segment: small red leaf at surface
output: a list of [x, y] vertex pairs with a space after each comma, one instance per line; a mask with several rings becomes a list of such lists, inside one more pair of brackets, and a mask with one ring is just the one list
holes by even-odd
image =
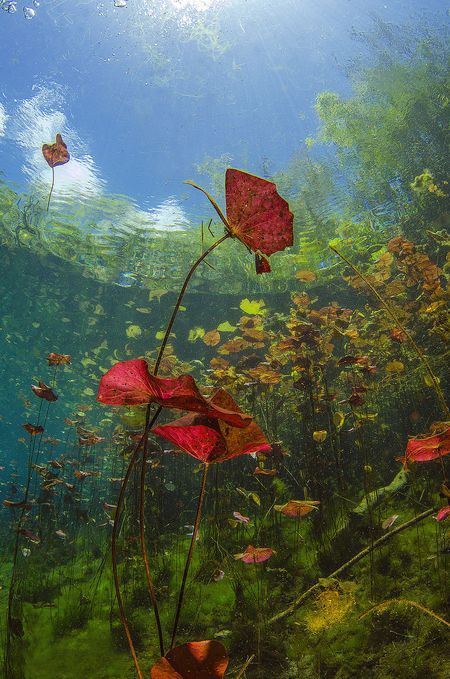
[[219, 418], [235, 426], [246, 427], [251, 420], [250, 416], [245, 415], [238, 409], [234, 411], [223, 408], [202, 396], [193, 378], [189, 374], [170, 379], [160, 378], [150, 374], [146, 361], [142, 359], [133, 359], [118, 363], [105, 373], [101, 379], [97, 396], [99, 402], [109, 405], [140, 405], [154, 402], [164, 407], [201, 413], [213, 418]]
[[[270, 450], [271, 448], [259, 426], [251, 419], [249, 424], [243, 428], [231, 426], [222, 420], [191, 414], [183, 417], [168, 424], [152, 429], [153, 433], [160, 435], [200, 461], [210, 463], [220, 462], [242, 455]], [[219, 407], [233, 412], [242, 414], [240, 409], [229, 394], [220, 388], [208, 402], [215, 407]]]
[[293, 245], [293, 215], [290, 211], [288, 203], [279, 195], [274, 183], [253, 175], [230, 167], [226, 172], [226, 208], [227, 218], [232, 235], [236, 237], [254, 252], [259, 252], [267, 256]]
[[318, 509], [319, 501], [296, 500], [292, 500], [282, 505], [275, 505], [274, 509], [291, 518], [301, 518], [305, 516], [315, 509]]
[[269, 548], [260, 548], [249, 545], [243, 553], [234, 555], [236, 560], [240, 560], [247, 564], [254, 563], [261, 563], [266, 561], [275, 553], [273, 549]]
[[228, 659], [226, 649], [220, 642], [213, 640], [190, 642], [171, 649], [166, 655], [158, 660], [151, 670], [151, 679], [222, 679], [228, 666]]
[[38, 386], [34, 385], [31, 385], [31, 388], [35, 395], [50, 402], [57, 401], [58, 397], [51, 387], [47, 386], [44, 382], [39, 381]]
[[439, 522], [445, 520], [449, 515], [450, 517], [450, 505], [449, 505], [440, 509], [435, 519]]
[[56, 134], [56, 141], [52, 144], [43, 144], [42, 151], [44, 157], [49, 166], [53, 168], [67, 163], [70, 159], [70, 155], [67, 149], [67, 145], [63, 141], [61, 134]]

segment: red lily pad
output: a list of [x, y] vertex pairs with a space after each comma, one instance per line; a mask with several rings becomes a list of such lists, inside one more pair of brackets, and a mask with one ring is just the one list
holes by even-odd
[[275, 552], [272, 548], [262, 548], [254, 547], [249, 544], [244, 553], [234, 555], [236, 559], [241, 561], [247, 564], [251, 564], [262, 563], [268, 560]]
[[215, 200], [209, 193], [191, 181], [186, 182], [203, 192], [208, 198], [229, 232], [232, 236], [237, 238], [250, 250], [256, 254], [256, 267], [257, 273], [270, 272], [270, 263], [262, 255], [269, 255], [293, 245], [293, 215], [290, 211], [288, 203], [279, 195], [275, 184], [267, 180], [237, 169], [228, 168], [226, 172], [225, 186], [226, 198], [226, 218]]
[[43, 144], [42, 151], [44, 157], [49, 166], [53, 168], [67, 163], [70, 159], [70, 155], [67, 149], [67, 146], [63, 140], [61, 134], [56, 134], [56, 141], [52, 144]]
[[26, 423], [22, 425], [25, 430], [32, 436], [35, 436], [39, 434], [43, 433], [44, 429], [41, 425], [34, 425], [30, 423]]
[[[151, 431], [161, 436], [202, 462], [213, 463], [219, 462], [246, 454], [268, 451], [271, 447], [258, 425], [251, 419], [249, 424], [244, 428], [233, 427], [226, 422], [201, 415], [191, 414], [178, 419], [166, 425], [159, 426]], [[208, 402], [214, 405], [238, 413], [242, 412], [229, 394], [220, 388]]]
[[134, 359], [117, 363], [101, 377], [97, 398], [99, 402], [109, 405], [140, 405], [154, 402], [164, 407], [201, 413], [213, 418], [219, 418], [237, 427], [245, 427], [252, 419], [240, 411], [227, 409], [202, 396], [193, 378], [188, 375], [182, 375], [176, 378], [164, 379], [150, 374], [146, 361], [142, 359]]
[[445, 431], [431, 436], [419, 438], [413, 438], [409, 439], [404, 456], [395, 458], [396, 460], [403, 461], [405, 468], [409, 462], [427, 462], [437, 459], [450, 453], [450, 426]]
[[214, 640], [190, 642], [172, 649], [151, 668], [151, 679], [222, 679], [228, 666], [228, 656], [225, 648], [220, 642]]

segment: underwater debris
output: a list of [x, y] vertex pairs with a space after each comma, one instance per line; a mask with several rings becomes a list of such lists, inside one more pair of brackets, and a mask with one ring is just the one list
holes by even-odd
[[44, 428], [40, 425], [34, 425], [30, 423], [26, 423], [22, 425], [25, 430], [32, 436], [35, 436], [40, 434], [44, 432]]

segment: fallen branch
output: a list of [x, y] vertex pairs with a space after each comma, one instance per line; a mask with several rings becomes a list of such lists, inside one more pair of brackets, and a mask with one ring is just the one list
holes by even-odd
[[[406, 529], [416, 524], [429, 516], [435, 511], [434, 508], [430, 508], [394, 529], [391, 530], [358, 553], [328, 576], [328, 578], [338, 578], [344, 572], [384, 543], [388, 541], [394, 536]], [[307, 600], [318, 590], [322, 587], [321, 583], [317, 582], [297, 598], [288, 608], [269, 619], [268, 624], [273, 624], [279, 622], [292, 614]]]

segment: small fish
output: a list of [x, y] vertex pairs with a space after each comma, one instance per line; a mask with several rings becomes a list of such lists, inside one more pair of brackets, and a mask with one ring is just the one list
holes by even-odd
[[225, 573], [224, 571], [220, 569], [216, 569], [213, 574], [213, 579], [216, 583], [224, 579]]
[[59, 529], [55, 531], [55, 533], [58, 537], [62, 539], [66, 539], [67, 535], [61, 530]]

